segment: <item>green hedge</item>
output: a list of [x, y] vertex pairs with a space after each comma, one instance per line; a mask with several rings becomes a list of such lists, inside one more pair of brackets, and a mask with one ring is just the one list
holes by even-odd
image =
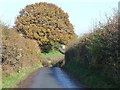
[[118, 42], [119, 38], [118, 39], [119, 35], [118, 27], [119, 25], [117, 21], [118, 17], [118, 15], [116, 14], [111, 18], [107, 19], [107, 23], [104, 25], [100, 25], [96, 28], [93, 29], [94, 31], [83, 36], [79, 38], [79, 40], [76, 46], [76, 43], [75, 43], [70, 46], [72, 44], [69, 44], [69, 46], [70, 48], [67, 49], [65, 55], [66, 65], [72, 63], [76, 64], [83, 65], [88, 68], [88, 69], [93, 71], [97, 74], [99, 74], [104, 77], [107, 79], [105, 80], [110, 80], [115, 82], [118, 87], [120, 84], [120, 52], [119, 54], [120, 47]]

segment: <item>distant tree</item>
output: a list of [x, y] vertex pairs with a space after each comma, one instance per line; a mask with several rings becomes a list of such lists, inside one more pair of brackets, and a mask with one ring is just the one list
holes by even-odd
[[[15, 28], [16, 26], [17, 31], [21, 32], [26, 37], [37, 40], [41, 48], [49, 47], [50, 45], [54, 45], [55, 43], [66, 44], [67, 44], [69, 40], [76, 37], [76, 34], [74, 32], [73, 26], [70, 22], [68, 18], [69, 17], [67, 13], [66, 13], [60, 8], [53, 4], [44, 2], [39, 2], [41, 3], [37, 3], [29, 5], [28, 5], [23, 9], [19, 12], [20, 14], [17, 18], [15, 24]], [[47, 46], [48, 44], [48, 47]]]

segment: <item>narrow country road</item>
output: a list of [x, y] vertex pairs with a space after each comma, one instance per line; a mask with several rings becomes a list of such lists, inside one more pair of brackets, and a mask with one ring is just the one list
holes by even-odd
[[58, 67], [50, 67], [52, 68], [48, 67], [44, 67], [46, 68], [43, 68], [39, 70], [35, 73], [34, 74], [34, 75], [29, 76], [26, 80], [20, 83], [19, 88], [82, 88], [82, 85], [80, 85], [74, 80], [66, 73], [60, 68]]

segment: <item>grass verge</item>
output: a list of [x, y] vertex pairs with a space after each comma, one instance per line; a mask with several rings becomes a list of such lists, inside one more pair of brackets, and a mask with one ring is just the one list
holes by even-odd
[[52, 67], [53, 66], [60, 61], [62, 61], [64, 58], [64, 54], [62, 54], [58, 51], [54, 51], [47, 53], [43, 53], [41, 54], [42, 60], [42, 62], [43, 66], [48, 67]]
[[[30, 67], [26, 67], [21, 69], [20, 72], [14, 72], [12, 73], [8, 76], [2, 76], [2, 88], [13, 88], [17, 87], [17, 84], [21, 81], [25, 79], [28, 75], [39, 68], [43, 67], [43, 66], [39, 64], [35, 64], [37, 65], [34, 65]], [[60, 57], [63, 56], [60, 52], [56, 51], [48, 53], [42, 53], [42, 57], [45, 58], [51, 58], [52, 59], [56, 57]]]
[[34, 65], [30, 67], [23, 68], [19, 71], [21, 72], [15, 72], [10, 74], [9, 76], [5, 77], [3, 75], [2, 80], [2, 88], [13, 88], [17, 87], [17, 84], [21, 81], [25, 79], [28, 75], [39, 68], [40, 68], [43, 66], [39, 64], [35, 65]]
[[63, 68], [67, 71], [71, 73], [74, 77], [82, 83], [89, 88], [117, 88], [116, 84], [114, 82], [108, 81], [102, 76], [98, 74], [94, 73], [94, 71], [91, 71], [83, 66], [77, 65], [76, 63], [76, 65], [72, 63], [67, 63]]
[[58, 51], [52, 51], [48, 53], [41, 53], [41, 56], [45, 58], [49, 58], [62, 56], [64, 55], [62, 54]]

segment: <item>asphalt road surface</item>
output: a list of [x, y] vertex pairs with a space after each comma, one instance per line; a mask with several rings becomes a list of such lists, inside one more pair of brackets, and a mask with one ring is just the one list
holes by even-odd
[[27, 78], [28, 79], [24, 81], [19, 84], [19, 88], [82, 88], [83, 86], [79, 84], [65, 72], [60, 68], [58, 67], [50, 67], [52, 68], [48, 67], [44, 67], [46, 68], [43, 68], [39, 70], [35, 73]]

